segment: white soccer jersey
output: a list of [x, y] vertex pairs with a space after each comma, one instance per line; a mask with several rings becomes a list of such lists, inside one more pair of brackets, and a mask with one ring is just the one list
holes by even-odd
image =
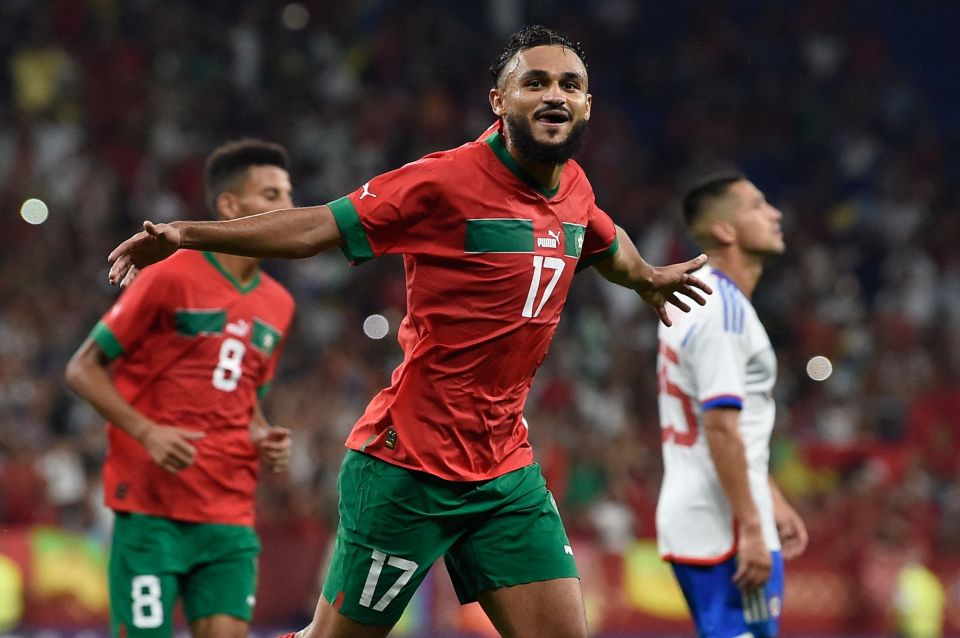
[[771, 393], [776, 377], [776, 358], [767, 334], [749, 300], [725, 274], [708, 266], [695, 273], [714, 288], [704, 307], [693, 303], [691, 313], [671, 312], [673, 327], [659, 326], [658, 381], [664, 474], [656, 515], [659, 550], [663, 558], [681, 563], [716, 564], [736, 553], [735, 525], [729, 503], [720, 483], [702, 429], [703, 411], [719, 407], [740, 407], [739, 427], [747, 458], [750, 489], [760, 515], [765, 543], [771, 551], [781, 548], [773, 514], [772, 497], [768, 481], [769, 443], [776, 411]]

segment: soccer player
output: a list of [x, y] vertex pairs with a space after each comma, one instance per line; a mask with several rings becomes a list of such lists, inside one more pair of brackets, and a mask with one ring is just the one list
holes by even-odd
[[[96, 326], [66, 366], [67, 383], [108, 421], [109, 448], [103, 474], [106, 504], [116, 512], [109, 569], [112, 636], [170, 638], [175, 600], [180, 597], [194, 638], [245, 637], [254, 605], [259, 540], [254, 530], [254, 492], [261, 460], [273, 471], [280, 471], [289, 459], [289, 429], [269, 427], [258, 402], [269, 387], [294, 310], [292, 296], [259, 268], [256, 258], [185, 250], [142, 272]], [[209, 206], [220, 219], [233, 219], [292, 205], [287, 153], [281, 146], [256, 140], [241, 140], [218, 147], [206, 161], [205, 182]]]
[[333, 555], [312, 623], [299, 634], [303, 638], [381, 637], [387, 635], [434, 561], [443, 556], [461, 602], [478, 601], [504, 637], [586, 637], [586, 624], [574, 552], [528, 442], [524, 402], [555, 331], [575, 271], [592, 265], [610, 280], [633, 289], [667, 321], [665, 303], [689, 309], [678, 293], [701, 303], [709, 287], [686, 273], [699, 267], [706, 258], [656, 269], [642, 260], [631, 241], [594, 202], [594, 193], [582, 169], [571, 158], [583, 142], [591, 107], [586, 66], [579, 46], [555, 31], [534, 25], [516, 33], [491, 69], [495, 83], [488, 96], [497, 122], [478, 140], [421, 159], [369, 180], [354, 192], [327, 205], [280, 211], [227, 222], [152, 224], [113, 250], [110, 281], [123, 283], [135, 277], [137, 269], [183, 248], [215, 250], [255, 256], [299, 258], [339, 245], [354, 265], [386, 253], [403, 253], [407, 286], [407, 314], [398, 328], [403, 357], [389, 386], [374, 397], [348, 437], [339, 479], [340, 521]]
[[684, 199], [684, 219], [695, 242], [710, 257], [707, 265], [697, 273], [718, 291], [703, 305], [659, 328], [658, 379], [664, 474], [657, 510], [658, 543], [662, 557], [671, 562], [701, 638], [775, 637], [783, 598], [783, 560], [802, 554], [808, 537], [803, 522], [782, 496], [769, 474], [769, 442], [774, 422], [774, 403], [771, 393], [776, 378], [776, 358], [768, 337], [750, 301], [767, 259], [784, 251], [780, 211], [768, 203], [756, 186], [740, 173], [711, 176], [689, 192]]

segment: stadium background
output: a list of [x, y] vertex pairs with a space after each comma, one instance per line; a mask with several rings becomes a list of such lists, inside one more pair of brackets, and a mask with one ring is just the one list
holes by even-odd
[[[144, 219], [203, 218], [201, 171], [203, 156], [225, 139], [249, 134], [280, 142], [291, 151], [297, 203], [329, 202], [385, 169], [473, 138], [490, 123], [487, 67], [516, 26], [535, 21], [569, 32], [587, 51], [595, 109], [583, 162], [604, 208], [633, 236], [649, 261], [659, 264], [692, 256], [679, 222], [679, 198], [688, 179], [718, 167], [738, 165], [782, 208], [789, 252], [771, 264], [754, 299], [778, 352], [780, 371], [772, 471], [810, 527], [808, 555], [789, 566], [784, 636], [891, 636], [899, 608], [916, 622], [943, 623], [947, 635], [960, 635], [960, 163], [959, 4], [947, 1], [717, 0], [678, 2], [495, 0], [471, 2], [210, 0], [6, 0], [0, 4], [0, 527], [0, 632], [105, 633], [104, 563], [110, 520], [100, 503], [98, 471], [105, 447], [101, 420], [66, 390], [61, 374], [66, 360], [118, 292], [106, 286], [105, 255]], [[690, 635], [682, 602], [650, 542], [660, 468], [654, 370], [656, 315], [590, 271], [577, 277], [554, 346], [536, 381], [527, 412], [535, 449], [575, 540], [593, 628], [598, 635]], [[299, 311], [266, 412], [274, 423], [295, 427], [295, 457], [289, 477], [268, 477], [260, 491], [258, 524], [264, 544], [256, 633], [301, 626], [310, 615], [335, 513], [335, 477], [347, 430], [400, 357], [394, 330], [404, 310], [402, 264], [388, 257], [351, 270], [336, 253], [301, 262], [266, 265], [297, 295]], [[428, 581], [396, 635], [488, 635], [473, 609], [457, 609], [443, 576]], [[51, 218], [36, 227], [19, 218], [20, 204], [32, 196], [47, 202]], [[815, 354], [831, 358], [834, 374], [819, 384], [806, 376], [805, 364]], [[388, 339], [369, 339], [360, 326], [373, 313], [390, 320]]]

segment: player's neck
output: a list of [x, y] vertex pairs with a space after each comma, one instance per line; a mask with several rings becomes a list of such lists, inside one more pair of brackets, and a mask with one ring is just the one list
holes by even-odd
[[540, 186], [546, 190], [551, 191], [558, 188], [563, 170], [565, 164], [555, 164], [533, 161], [526, 158], [519, 153], [515, 145], [506, 136], [505, 141], [505, 145], [510, 155], [524, 171], [530, 175]]
[[255, 258], [228, 254], [214, 253], [216, 259], [223, 269], [233, 277], [238, 282], [243, 286], [250, 284], [258, 272], [259, 259]]
[[728, 278], [732, 280], [747, 298], [751, 298], [763, 271], [763, 260], [757, 257], [750, 256], [741, 252], [731, 251], [718, 251], [709, 253], [708, 265], [723, 272]]

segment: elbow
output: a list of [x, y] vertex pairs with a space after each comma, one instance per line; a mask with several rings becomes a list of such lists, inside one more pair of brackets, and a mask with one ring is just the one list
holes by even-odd
[[80, 381], [83, 375], [83, 366], [76, 355], [74, 355], [67, 364], [64, 371], [64, 378], [68, 387], [75, 392], [77, 391]]

